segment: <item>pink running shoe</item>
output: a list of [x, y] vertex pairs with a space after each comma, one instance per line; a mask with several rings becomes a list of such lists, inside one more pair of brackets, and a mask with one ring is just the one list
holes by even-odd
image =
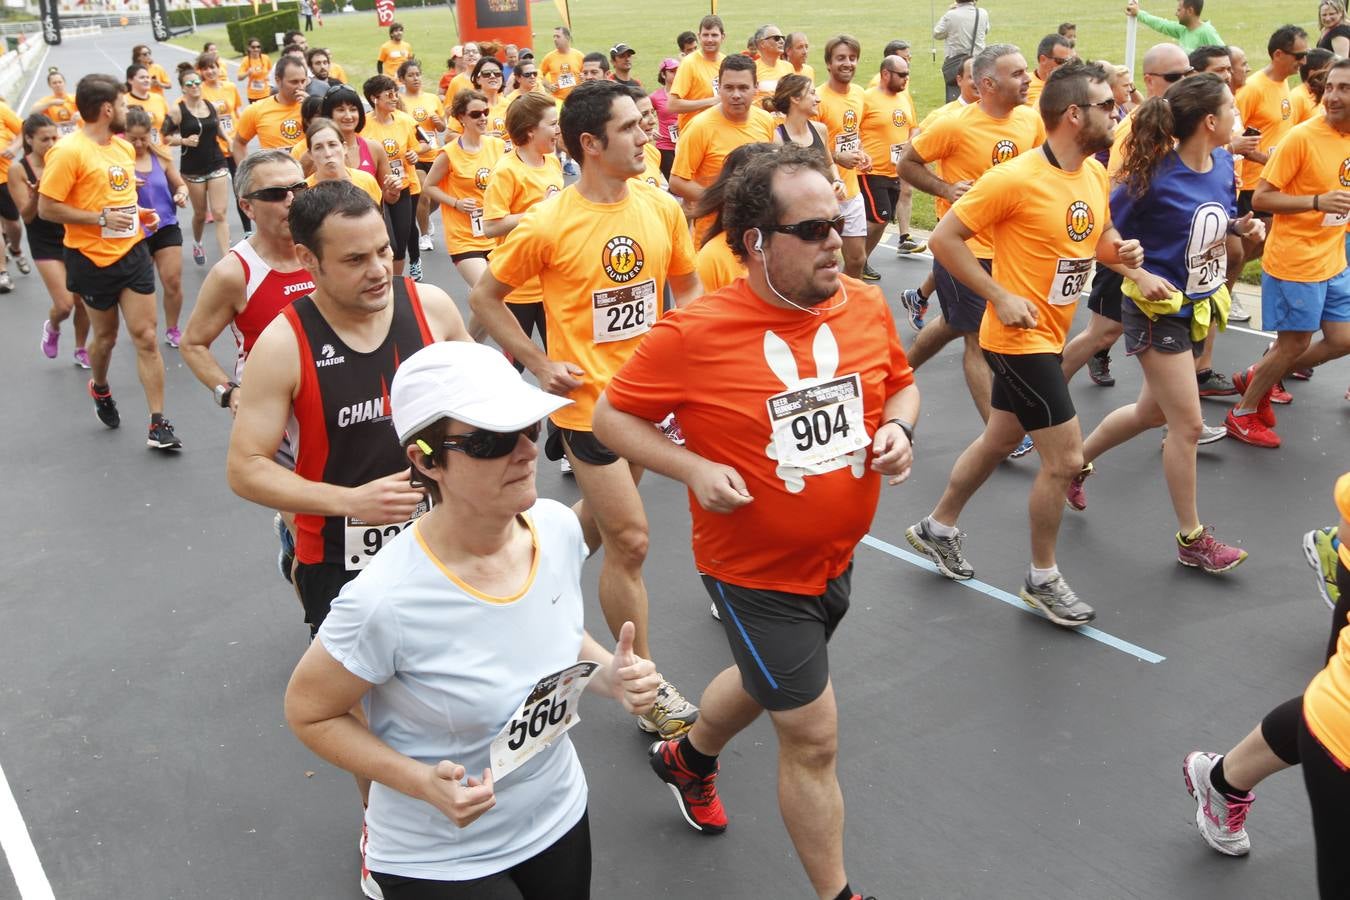
[[1086, 510], [1087, 502], [1084, 486], [1085, 480], [1092, 475], [1095, 470], [1093, 463], [1088, 462], [1082, 469], [1079, 474], [1074, 476], [1066, 491], [1066, 502], [1069, 507], [1078, 511]]
[[58, 354], [58, 347], [60, 335], [59, 329], [53, 328], [51, 324], [50, 320], [44, 320], [42, 327], [42, 338], [40, 346], [45, 356], [50, 359], [55, 359]]
[[74, 364], [83, 369], [87, 370], [91, 369], [91, 365], [87, 350], [83, 347], [79, 347], [73, 353]]
[[1214, 538], [1212, 526], [1205, 526], [1202, 535], [1188, 545], [1182, 543], [1178, 534], [1178, 561], [1183, 565], [1200, 568], [1208, 574], [1220, 574], [1231, 570], [1243, 562], [1248, 556], [1248, 552], [1225, 544]]
[[1250, 850], [1250, 840], [1244, 826], [1246, 817], [1255, 796], [1249, 792], [1242, 798], [1228, 797], [1212, 787], [1210, 772], [1221, 758], [1219, 754], [1209, 752], [1193, 751], [1184, 758], [1183, 774], [1187, 791], [1197, 803], [1196, 824], [1205, 842], [1215, 850], [1227, 856], [1246, 856]]

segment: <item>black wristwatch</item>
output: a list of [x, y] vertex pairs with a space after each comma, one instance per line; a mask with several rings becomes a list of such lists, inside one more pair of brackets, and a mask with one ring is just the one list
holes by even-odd
[[240, 386], [235, 381], [230, 381], [225, 384], [217, 385], [214, 390], [214, 396], [217, 403], [221, 408], [228, 408], [230, 404], [230, 400], [234, 390]]
[[883, 424], [896, 424], [905, 434], [912, 447], [914, 443], [914, 426], [899, 418], [893, 418], [885, 421]]

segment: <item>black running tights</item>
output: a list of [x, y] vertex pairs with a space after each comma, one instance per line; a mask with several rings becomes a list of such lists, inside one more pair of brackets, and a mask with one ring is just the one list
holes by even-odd
[[587, 812], [577, 824], [547, 849], [503, 872], [470, 881], [438, 881], [372, 873], [387, 900], [586, 900], [590, 897], [591, 849]]
[[416, 210], [417, 200], [406, 187], [395, 203], [386, 205], [388, 217], [387, 223], [395, 262], [400, 262], [407, 259], [414, 263], [420, 262], [419, 233], [416, 222]]

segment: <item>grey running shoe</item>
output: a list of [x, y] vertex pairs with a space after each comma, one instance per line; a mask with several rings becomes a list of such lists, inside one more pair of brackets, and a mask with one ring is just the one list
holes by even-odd
[[952, 538], [944, 538], [936, 535], [929, 529], [925, 518], [906, 530], [905, 537], [910, 545], [935, 563], [940, 573], [946, 577], [955, 580], [967, 580], [973, 577], [974, 571], [962, 554], [961, 542], [964, 535], [958, 531]]
[[675, 686], [664, 680], [658, 689], [656, 699], [651, 711], [645, 715], [636, 717], [638, 726], [644, 732], [660, 735], [663, 739], [670, 740], [681, 736], [688, 732], [696, 721], [699, 713], [698, 707], [685, 699]]
[[901, 303], [906, 311], [906, 318], [911, 327], [916, 334], [923, 329], [925, 322], [924, 318], [930, 302], [921, 296], [917, 289], [905, 289], [901, 295]]
[[865, 263], [861, 275], [862, 280], [875, 282], [881, 280], [881, 275], [872, 268], [869, 264]]
[[923, 253], [928, 248], [927, 241], [917, 240], [906, 236], [900, 240], [897, 246], [897, 256]]
[[1231, 299], [1231, 304], [1228, 316], [1228, 321], [1242, 323], [1249, 322], [1252, 317], [1250, 313], [1246, 311], [1238, 296], [1234, 294]]
[[[1202, 431], [1197, 441], [1199, 445], [1214, 443], [1227, 437], [1227, 431], [1226, 427], [1212, 426], [1202, 423]], [[1162, 428], [1162, 445], [1166, 442], [1168, 430], [1166, 424]]]
[[1213, 787], [1210, 776], [1211, 771], [1221, 758], [1217, 753], [1193, 751], [1184, 759], [1183, 774], [1187, 791], [1197, 801], [1196, 824], [1205, 842], [1218, 852], [1231, 856], [1244, 856], [1250, 852], [1250, 840], [1245, 830], [1245, 819], [1255, 796], [1249, 792], [1242, 798], [1228, 797]]
[[1015, 460], [1027, 455], [1034, 449], [1034, 443], [1029, 435], [1026, 435], [1018, 446], [1010, 453], [1008, 458]]
[[1200, 397], [1210, 397], [1233, 396], [1240, 394], [1239, 390], [1229, 375], [1216, 371], [1211, 371], [1205, 379], [1198, 381], [1198, 389]]
[[1028, 578], [1025, 582], [1020, 594], [1021, 599], [1030, 607], [1041, 612], [1055, 624], [1070, 628], [1082, 626], [1092, 621], [1095, 617], [1095, 610], [1079, 599], [1061, 576], [1057, 576], [1046, 585], [1033, 585]]

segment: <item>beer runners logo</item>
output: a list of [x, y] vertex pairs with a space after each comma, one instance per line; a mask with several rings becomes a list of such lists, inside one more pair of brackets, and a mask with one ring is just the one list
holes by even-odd
[[297, 120], [288, 118], [281, 123], [280, 130], [283, 139], [290, 141], [298, 141], [302, 135], [301, 123]]
[[1281, 99], [1281, 115], [1283, 120], [1288, 120], [1291, 116], [1291, 105], [1288, 98]]
[[1069, 237], [1076, 242], [1084, 241], [1092, 232], [1094, 227], [1094, 219], [1091, 209], [1085, 201], [1074, 201], [1068, 208], [1066, 216], [1066, 226]]
[[1350, 188], [1350, 158], [1346, 158], [1341, 164], [1339, 172], [1339, 183], [1344, 188]]
[[476, 187], [480, 190], [485, 190], [487, 185], [488, 178], [491, 171], [489, 167], [480, 167], [475, 171], [474, 182]]
[[997, 165], [1009, 161], [1018, 155], [1018, 149], [1016, 145], [1013, 141], [1006, 139], [998, 141], [994, 147], [991, 156], [991, 165]]
[[545, 191], [545, 198], [550, 197], [560, 192], [560, 188], [555, 185], [548, 185]]
[[845, 133], [853, 133], [857, 131], [857, 114], [854, 110], [850, 109], [844, 113], [842, 131]]
[[640, 274], [645, 264], [645, 258], [641, 247], [631, 238], [624, 236], [616, 236], [606, 243], [602, 252], [602, 265], [608, 277], [616, 283], [623, 284], [630, 282]]
[[419, 123], [424, 122], [428, 117], [428, 112], [424, 107], [418, 106], [413, 108], [412, 113], [414, 120]]
[[117, 165], [111, 165], [108, 170], [109, 184], [112, 189], [119, 192], [127, 190], [130, 186], [131, 180], [126, 169]]
[[893, 111], [893, 126], [903, 128], [908, 124], [908, 120], [905, 111], [898, 108]]
[[381, 141], [381, 144], [388, 156], [392, 157], [401, 156], [397, 143], [394, 139], [386, 138]]

